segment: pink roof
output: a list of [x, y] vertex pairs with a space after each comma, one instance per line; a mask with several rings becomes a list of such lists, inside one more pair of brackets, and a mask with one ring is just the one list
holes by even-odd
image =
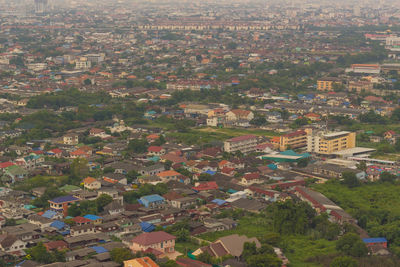
[[141, 234], [132, 239], [132, 243], [136, 243], [143, 246], [148, 246], [153, 244], [157, 244], [163, 242], [176, 239], [176, 237], [170, 234], [163, 231], [155, 231], [157, 232], [143, 233]]

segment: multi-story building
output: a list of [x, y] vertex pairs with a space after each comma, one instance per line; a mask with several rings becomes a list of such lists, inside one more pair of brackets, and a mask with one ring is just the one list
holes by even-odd
[[352, 64], [350, 68], [346, 69], [346, 72], [362, 73], [371, 74], [379, 74], [381, 70], [381, 69], [380, 65], [376, 64]]
[[246, 136], [241, 136], [232, 138], [225, 141], [224, 144], [224, 151], [231, 153], [238, 151], [242, 152], [243, 153], [250, 153], [255, 151], [259, 141], [259, 137], [252, 135], [244, 135]]
[[329, 133], [321, 132], [317, 133], [314, 135], [309, 135], [307, 138], [307, 151], [320, 154], [331, 154], [335, 152], [340, 151], [351, 148], [354, 148], [356, 143], [356, 135], [354, 132], [343, 131], [339, 132], [333, 132]]
[[335, 84], [339, 85], [343, 83], [340, 80], [340, 79], [333, 77], [325, 77], [327, 78], [322, 78], [317, 81], [317, 90], [320, 91], [333, 91], [334, 89], [334, 84]]
[[287, 148], [294, 149], [299, 148], [307, 146], [307, 136], [311, 133], [311, 129], [306, 129], [304, 130], [297, 130], [297, 131], [286, 134], [279, 137], [279, 150], [283, 151], [289, 149]]
[[360, 93], [364, 91], [365, 92], [371, 92], [373, 89], [373, 83], [369, 81], [350, 81], [348, 85], [348, 91], [351, 92], [355, 92]]
[[72, 134], [67, 134], [63, 136], [63, 144], [70, 145], [77, 145], [79, 142], [79, 136], [76, 134], [74, 134], [70, 133]]

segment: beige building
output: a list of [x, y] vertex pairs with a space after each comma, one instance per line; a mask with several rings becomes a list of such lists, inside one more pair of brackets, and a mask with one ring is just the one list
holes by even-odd
[[143, 233], [132, 239], [130, 246], [130, 248], [134, 253], [148, 250], [148, 249], [157, 251], [163, 254], [170, 254], [175, 252], [175, 241], [176, 237], [167, 233], [163, 231], [155, 231], [157, 232]]
[[96, 179], [91, 177], [88, 177], [84, 179], [83, 184], [84, 182], [84, 187], [89, 190], [97, 190], [101, 188], [101, 182]]
[[79, 142], [79, 138], [77, 134], [67, 134], [63, 136], [63, 144], [68, 145], [77, 145]]
[[259, 137], [252, 135], [244, 135], [246, 136], [241, 136], [229, 139], [224, 142], [224, 151], [230, 153], [235, 153], [233, 152], [239, 151], [243, 153], [250, 153], [255, 151], [258, 144]]
[[320, 132], [314, 135], [309, 135], [307, 138], [307, 151], [319, 154], [327, 154], [325, 155], [331, 154], [335, 152], [340, 151], [351, 148], [354, 148], [356, 144], [356, 133], [352, 132], [342, 131], [340, 132], [334, 132], [328, 133]]

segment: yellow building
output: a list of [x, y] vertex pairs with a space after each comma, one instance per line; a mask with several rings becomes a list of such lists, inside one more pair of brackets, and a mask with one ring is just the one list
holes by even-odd
[[303, 130], [297, 130], [297, 131], [286, 134], [279, 137], [279, 149], [280, 151], [284, 151], [288, 149], [294, 149], [303, 147], [307, 146], [307, 136], [311, 133], [311, 129], [305, 129]]
[[333, 85], [336, 84], [341, 84], [341, 82], [338, 78], [334, 78], [328, 77], [327, 78], [323, 78], [318, 80], [317, 83], [317, 90], [320, 91], [333, 91], [334, 89]]
[[356, 133], [352, 132], [342, 131], [341, 132], [325, 133], [321, 132], [315, 135], [308, 136], [307, 141], [307, 151], [316, 153], [321, 154], [327, 154], [325, 155], [331, 154], [335, 152], [340, 151], [347, 149], [354, 148], [356, 145]]
[[137, 258], [125, 261], [124, 262], [124, 267], [159, 267], [159, 265], [154, 262], [151, 258], [147, 257], [140, 257], [142, 258]]

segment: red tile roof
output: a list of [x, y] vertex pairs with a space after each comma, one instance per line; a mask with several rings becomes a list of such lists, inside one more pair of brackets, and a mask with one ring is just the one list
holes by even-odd
[[72, 221], [73, 221], [78, 224], [82, 224], [89, 223], [92, 221], [88, 219], [80, 216], [78, 216], [73, 218], [72, 217]]
[[160, 152], [163, 148], [160, 146], [151, 146], [148, 148], [148, 152]]
[[2, 162], [4, 163], [0, 163], [0, 168], [5, 168], [15, 165], [14, 163], [10, 162]]
[[218, 186], [216, 182], [215, 181], [211, 181], [209, 182], [204, 183], [197, 185], [199, 186], [193, 187], [191, 188], [195, 190], [198, 191], [202, 191], [213, 190], [218, 189]]

